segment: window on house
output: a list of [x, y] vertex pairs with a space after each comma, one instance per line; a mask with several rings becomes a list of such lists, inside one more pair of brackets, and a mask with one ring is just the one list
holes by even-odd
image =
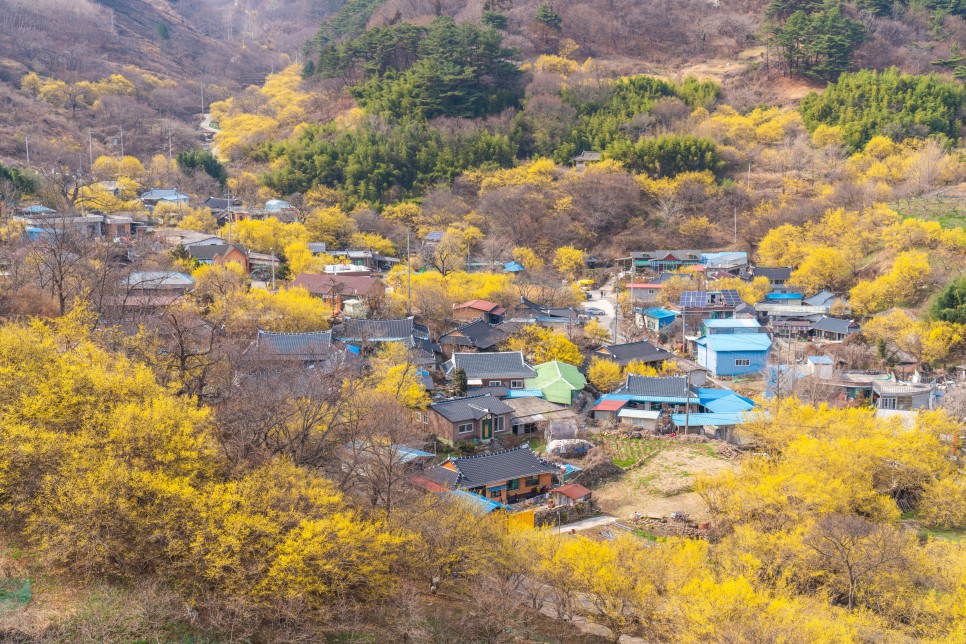
[[465, 423], [467, 424], [462, 424], [458, 426], [458, 434], [464, 434], [473, 432], [473, 423]]
[[750, 359], [744, 358], [746, 359], [735, 359], [735, 366], [750, 366]]
[[527, 423], [525, 424], [520, 424], [513, 427], [513, 433], [516, 435], [531, 434], [537, 432], [537, 425], [534, 423]]
[[893, 410], [897, 408], [897, 398], [893, 397], [884, 398], [884, 397], [879, 399], [879, 408], [884, 409], [891, 409]]
[[534, 487], [539, 485], [540, 481], [539, 475], [537, 476], [532, 476], [526, 477], [525, 482], [526, 487]]
[[501, 490], [493, 490], [491, 491], [490, 492], [490, 498], [495, 498], [493, 499], [501, 498]]
[[506, 430], [505, 423], [506, 419], [502, 416], [498, 416], [493, 418], [493, 432], [502, 432]]
[[513, 389], [522, 389], [525, 383], [521, 380], [512, 380], [510, 384], [510, 388]]
[[496, 380], [492, 380], [488, 381], [488, 386], [493, 387], [498, 387], [502, 385], [502, 381]]
[[518, 479], [513, 479], [515, 480], [510, 480], [508, 483], [508, 489], [512, 491], [514, 490], [518, 490], [520, 487], [520, 480]]

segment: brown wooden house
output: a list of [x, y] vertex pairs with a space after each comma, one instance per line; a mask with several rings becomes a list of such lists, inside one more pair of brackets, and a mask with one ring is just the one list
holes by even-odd
[[498, 437], [509, 431], [514, 409], [498, 398], [487, 394], [442, 401], [431, 404], [423, 418], [427, 431], [445, 442], [452, 444], [459, 442], [473, 440], [490, 441], [494, 436]]
[[345, 300], [356, 299], [363, 301], [368, 308], [376, 308], [385, 293], [385, 286], [380, 279], [367, 275], [337, 274], [322, 274], [304, 273], [297, 276], [293, 282], [293, 286], [303, 287], [312, 295], [318, 297], [328, 303], [336, 314], [341, 313]]
[[506, 312], [505, 308], [495, 303], [484, 300], [477, 299], [454, 305], [452, 315], [454, 319], [467, 322], [480, 319], [490, 324], [498, 324], [503, 321]]

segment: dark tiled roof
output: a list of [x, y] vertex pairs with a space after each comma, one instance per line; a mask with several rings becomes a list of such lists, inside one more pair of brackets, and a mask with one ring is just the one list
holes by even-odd
[[433, 482], [443, 486], [448, 489], [452, 489], [456, 488], [458, 480], [460, 476], [459, 472], [440, 466], [436, 466], [427, 469], [423, 472], [423, 476]]
[[255, 343], [255, 347], [259, 356], [269, 358], [274, 357], [306, 361], [320, 358], [328, 354], [332, 345], [332, 331], [299, 333], [284, 333], [270, 332], [258, 330]]
[[481, 320], [476, 320], [447, 333], [440, 337], [440, 343], [459, 346], [474, 347], [478, 349], [489, 349], [503, 342], [516, 327], [504, 325], [491, 325]]
[[560, 469], [548, 461], [540, 459], [527, 445], [490, 454], [453, 459], [449, 462], [455, 466], [458, 473], [455, 479], [451, 474], [439, 473], [434, 470], [448, 470], [441, 466], [426, 471], [427, 478], [442, 484], [447, 484], [461, 488], [475, 488], [494, 483], [547, 473], [560, 474]]
[[754, 277], [762, 276], [767, 278], [772, 281], [781, 280], [787, 281], [791, 277], [792, 268], [788, 267], [754, 267], [751, 271]]
[[812, 330], [825, 331], [835, 333], [847, 334], [850, 333], [850, 327], [854, 324], [854, 320], [846, 320], [828, 317], [823, 317], [822, 319], [812, 325]]
[[413, 317], [389, 320], [357, 319], [347, 318], [342, 325], [333, 328], [333, 336], [336, 340], [357, 342], [396, 341], [406, 341], [411, 342], [414, 334]]
[[[229, 206], [229, 200], [226, 198], [210, 197], [210, 196], [201, 203], [201, 205], [209, 208], [214, 211], [221, 210], [227, 210]], [[242, 206], [242, 201], [239, 199], [231, 199], [231, 207], [237, 208]]]
[[578, 317], [578, 312], [572, 308], [552, 307], [539, 304], [521, 296], [521, 309], [530, 311], [539, 317], [548, 318], [574, 319]]
[[430, 409], [435, 411], [451, 422], [459, 422], [481, 419], [488, 414], [500, 415], [514, 412], [512, 408], [498, 398], [487, 395], [459, 398], [430, 404]]
[[[688, 388], [687, 381], [687, 376], [657, 377], [647, 376], [628, 375], [625, 385], [619, 392], [622, 393], [638, 396], [683, 399], [687, 397]], [[690, 388], [692, 397], [695, 390], [693, 384]]]
[[532, 378], [537, 376], [536, 372], [524, 361], [522, 352], [471, 353], [454, 353], [446, 368], [447, 375], [451, 374], [453, 370], [460, 368], [464, 370], [468, 379], [507, 378]]
[[245, 247], [238, 244], [214, 244], [212, 245], [196, 245], [188, 247], [189, 254], [193, 259], [204, 260], [212, 260], [217, 256], [224, 256], [228, 253], [230, 248], [234, 248], [243, 254], [247, 255], [247, 251]]
[[594, 355], [603, 358], [612, 360], [625, 367], [631, 361], [638, 360], [646, 363], [669, 360], [675, 358], [672, 354], [647, 341], [628, 343], [603, 347], [595, 351]]

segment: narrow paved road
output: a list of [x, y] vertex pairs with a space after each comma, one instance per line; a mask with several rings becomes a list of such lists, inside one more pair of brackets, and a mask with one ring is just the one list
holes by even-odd
[[[613, 289], [613, 279], [606, 283], [589, 291], [592, 298], [581, 304], [583, 308], [595, 307], [604, 311], [605, 315], [597, 317], [599, 324], [610, 331], [611, 335], [611, 342], [613, 342], [614, 334], [614, 329], [616, 322], [616, 310], [615, 305], [616, 299]], [[619, 334], [617, 342], [621, 341]]]
[[578, 532], [583, 530], [587, 530], [608, 525], [617, 521], [616, 517], [605, 515], [603, 516], [593, 517], [572, 523], [558, 526], [555, 531], [560, 534], [570, 532], [572, 529]]

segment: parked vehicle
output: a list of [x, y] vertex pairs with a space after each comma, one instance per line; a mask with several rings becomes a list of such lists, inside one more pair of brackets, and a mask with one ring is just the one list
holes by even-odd
[[588, 307], [584, 309], [586, 313], [593, 316], [602, 316], [607, 315], [605, 311], [597, 307]]

